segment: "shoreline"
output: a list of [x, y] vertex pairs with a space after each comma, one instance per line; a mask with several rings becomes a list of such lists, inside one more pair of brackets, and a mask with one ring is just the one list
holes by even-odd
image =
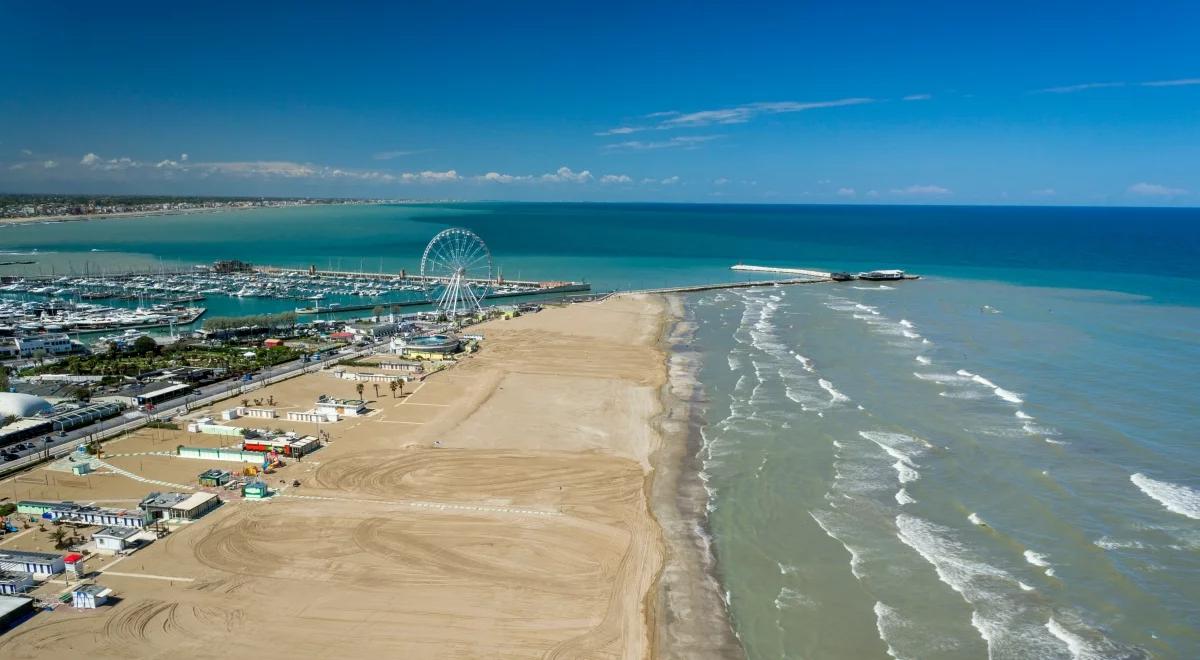
[[687, 318], [680, 295], [661, 296], [665, 306], [658, 344], [664, 355], [665, 381], [659, 391], [660, 410], [652, 422], [661, 439], [659, 447], [650, 457], [654, 469], [648, 495], [651, 511], [659, 526], [666, 550], [652, 593], [647, 596], [653, 616], [651, 652], [655, 658], [745, 658], [745, 653], [734, 631], [716, 568], [717, 560], [707, 525], [708, 495], [702, 479], [699, 461], [701, 417], [704, 393], [702, 384], [695, 378], [699, 364], [699, 353], [687, 349], [695, 328]]
[[220, 207], [214, 208], [179, 209], [119, 212], [115, 213], [101, 213], [70, 215], [51, 215], [20, 217], [0, 217], [0, 226], [18, 226], [26, 224], [51, 224], [73, 222], [82, 222], [109, 219], [128, 219], [229, 212], [234, 211], [250, 211], [268, 209], [279, 209], [321, 206], [363, 206], [376, 204], [376, 202], [346, 203], [332, 203], [315, 202], [306, 204], [279, 206]]

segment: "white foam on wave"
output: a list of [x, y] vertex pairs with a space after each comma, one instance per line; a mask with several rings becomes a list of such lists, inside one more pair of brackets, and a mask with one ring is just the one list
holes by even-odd
[[816, 605], [815, 601], [798, 591], [790, 587], [782, 586], [774, 602], [777, 610], [794, 607], [812, 607]]
[[1200, 492], [1183, 485], [1153, 479], [1141, 473], [1132, 474], [1130, 479], [1143, 493], [1157, 501], [1170, 511], [1193, 519], [1200, 520]]
[[786, 575], [795, 574], [798, 570], [796, 566], [785, 564], [781, 562], [777, 562], [778, 567], [781, 575]]
[[742, 364], [740, 360], [734, 355], [731, 353], [726, 355], [727, 361], [730, 371], [736, 371], [741, 368]]
[[1049, 576], [1053, 576], [1053, 570], [1049, 561], [1047, 555], [1030, 550], [1025, 550], [1023, 554], [1025, 561], [1034, 566], [1044, 569], [1045, 574]]
[[899, 483], [903, 485], [915, 481], [920, 478], [920, 473], [916, 470], [919, 466], [913, 457], [923, 451], [922, 441], [908, 435], [897, 433], [866, 431], [859, 431], [860, 436], [874, 443], [896, 461], [892, 466], [896, 471]]
[[[1095, 630], [1088, 630], [1087, 636], [1074, 632], [1052, 616], [1045, 625], [1046, 630], [1063, 645], [1074, 660], [1105, 660], [1110, 658], [1129, 657], [1146, 657], [1145, 652], [1140, 649], [1125, 647], [1114, 643]], [[1074, 623], [1073, 625], [1082, 626], [1082, 624]]]
[[913, 376], [920, 380], [945, 384], [957, 384], [969, 382], [969, 378], [959, 375], [939, 373], [935, 373], [913, 372]]
[[884, 642], [888, 656], [899, 659], [899, 656], [889, 641], [889, 634], [907, 625], [895, 609], [877, 601], [874, 606], [873, 610], [876, 617], [876, 626], [880, 639]]
[[894, 496], [898, 504], [902, 506], [904, 505], [916, 503], [917, 501], [910, 495], [905, 487], [901, 487]]
[[804, 356], [799, 354], [795, 354], [795, 358], [801, 363], [803, 369], [811, 373], [815, 372], [814, 364], [810, 359]]
[[835, 388], [829, 381], [822, 378], [823, 379], [818, 379], [818, 385], [829, 394], [831, 398], [831, 402], [836, 403], [847, 402], [851, 400]]
[[1135, 540], [1125, 541], [1115, 540], [1108, 536], [1103, 536], [1092, 543], [1094, 546], [1107, 550], [1138, 549], [1146, 548], [1145, 544]]
[[919, 355], [914, 358], [917, 363], [924, 365], [931, 365], [931, 359], [925, 356]]
[[973, 512], [968, 515], [968, 521], [977, 526], [983, 526], [987, 524], [979, 517], [977, 513]]
[[898, 323], [902, 326], [906, 328], [912, 329], [915, 327], [913, 323], [905, 319], [901, 319]]
[[1018, 581], [1019, 588], [1023, 591], [1033, 591], [1035, 588], [1023, 582]]
[[952, 530], [912, 515], [901, 513], [896, 517], [897, 537], [915, 551], [933, 567], [938, 579], [955, 591], [972, 607], [971, 622], [987, 644], [989, 657], [1052, 657], [1062, 649], [1058, 642], [1041, 626], [1034, 624], [1021, 616], [1023, 607], [1016, 594], [1020, 592], [1019, 581], [1002, 569], [976, 559], [969, 548], [954, 538]]
[[1021, 410], [1017, 410], [1014, 414], [1018, 419], [1025, 420], [1033, 420], [1034, 418]]
[[856, 551], [834, 534], [824, 521], [823, 522], [816, 512], [808, 511], [809, 515], [826, 534], [826, 535], [842, 544], [845, 549], [850, 555], [850, 566], [852, 574], [855, 578], [861, 580], [863, 577], [861, 566], [862, 561], [860, 555]]
[[970, 372], [966, 370], [960, 369], [956, 373], [961, 376], [968, 378], [974, 382], [988, 388], [992, 389], [993, 393], [999, 398], [1010, 403], [1017, 404], [1023, 403], [1023, 399], [1019, 395], [1015, 393], [1000, 387], [988, 379], [980, 375]]
[[894, 290], [895, 287], [885, 285], [881, 285], [879, 286], [851, 286], [852, 289], [867, 291], [871, 291]]

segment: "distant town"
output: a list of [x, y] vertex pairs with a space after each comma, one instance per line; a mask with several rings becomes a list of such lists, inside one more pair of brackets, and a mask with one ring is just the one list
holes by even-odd
[[169, 196], [122, 196], [108, 195], [96, 196], [74, 195], [0, 195], [0, 218], [54, 218], [74, 216], [84, 217], [125, 214], [186, 212], [211, 210], [341, 204], [363, 204], [380, 203], [387, 200], [324, 198], [223, 197]]

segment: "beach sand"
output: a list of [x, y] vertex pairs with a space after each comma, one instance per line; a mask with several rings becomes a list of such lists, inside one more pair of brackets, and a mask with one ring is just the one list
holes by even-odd
[[[191, 657], [214, 653], [271, 658], [403, 657], [622, 658], [700, 655], [664, 652], [665, 643], [686, 629], [666, 624], [696, 613], [674, 610], [681, 602], [655, 585], [664, 564], [704, 571], [685, 545], [671, 545], [654, 518], [648, 493], [654, 488], [657, 508], [670, 497], [652, 484], [662, 474], [679, 475], [681, 447], [663, 452], [660, 396], [668, 384], [662, 339], [669, 311], [660, 297], [620, 297], [482, 325], [473, 330], [487, 337], [479, 353], [406, 389], [404, 398], [366, 385], [371, 414], [321, 426], [333, 439], [327, 447], [270, 475], [280, 494], [266, 501], [244, 501], [234, 495], [217, 510], [122, 560], [96, 581], [115, 590], [120, 602], [97, 610], [42, 613], [0, 638], [0, 657]], [[181, 431], [147, 430], [105, 446], [109, 463], [142, 477], [188, 485], [208, 467], [237, 468], [237, 464], [145, 454], [199, 438]], [[166, 488], [111, 473], [80, 477], [44, 468], [0, 484], [3, 496], [123, 502]], [[280, 410], [309, 408], [317, 393], [352, 398], [355, 384], [318, 372], [255, 391], [253, 398], [273, 396]], [[241, 420], [237, 423], [314, 433], [315, 425], [274, 420]], [[0, 547], [41, 547], [37, 528]], [[68, 587], [51, 582], [38, 593], [50, 597]], [[104, 570], [112, 559], [95, 558], [89, 567]]]

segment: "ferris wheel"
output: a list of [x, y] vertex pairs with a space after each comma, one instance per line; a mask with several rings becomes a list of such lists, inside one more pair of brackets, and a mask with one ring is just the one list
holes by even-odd
[[443, 313], [449, 316], [472, 313], [481, 309], [481, 304], [492, 281], [492, 258], [486, 245], [474, 232], [461, 228], [448, 228], [436, 234], [426, 247], [420, 263], [420, 274], [426, 297]]

